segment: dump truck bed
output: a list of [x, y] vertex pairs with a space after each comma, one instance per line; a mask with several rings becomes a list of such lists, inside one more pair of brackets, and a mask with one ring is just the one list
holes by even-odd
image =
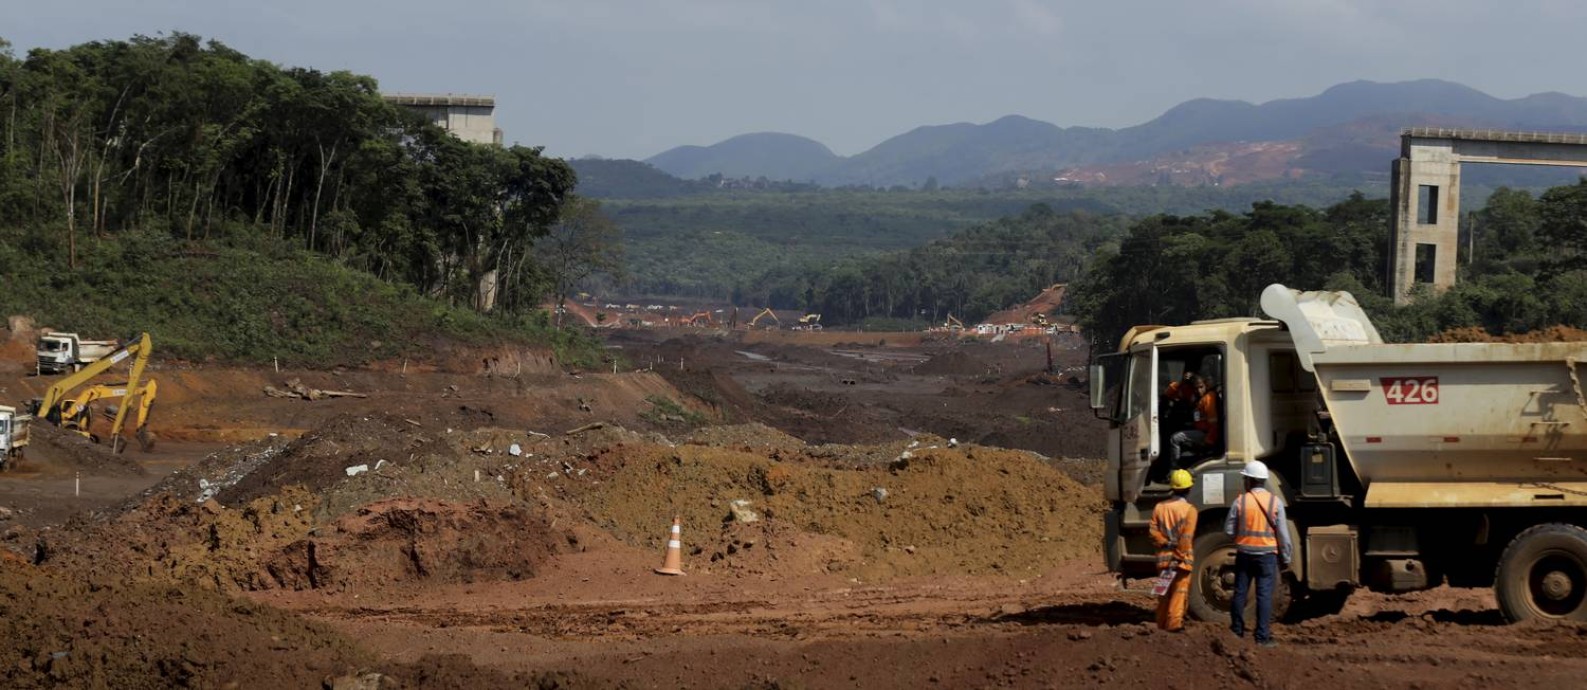
[[1587, 343], [1549, 343], [1545, 344], [1453, 344], [1369, 345], [1334, 347], [1313, 357], [1314, 372], [1340, 442], [1362, 482], [1523, 481], [1587, 481], [1587, 404], [1582, 393], [1580, 360], [1587, 359]]
[[1487, 506], [1535, 505], [1537, 501], [1557, 501], [1559, 505], [1587, 505], [1587, 400], [1582, 385], [1582, 361], [1587, 359], [1587, 343], [1493, 344], [1385, 344], [1353, 297], [1344, 292], [1301, 292], [1273, 284], [1262, 293], [1262, 310], [1286, 324], [1303, 367], [1315, 374], [1336, 435], [1366, 492], [1366, 506], [1399, 507], [1436, 505]]

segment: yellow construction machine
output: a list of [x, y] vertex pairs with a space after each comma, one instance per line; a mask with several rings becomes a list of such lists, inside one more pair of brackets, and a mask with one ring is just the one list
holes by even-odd
[[946, 318], [944, 325], [944, 328], [953, 331], [959, 331], [964, 329], [964, 325], [961, 320], [949, 313]]
[[821, 314], [817, 313], [811, 313], [801, 316], [798, 320], [798, 328], [804, 330], [820, 330], [822, 327], [820, 323], [821, 318]]
[[[148, 415], [155, 399], [156, 385], [152, 379], [144, 383], [141, 379], [153, 347], [148, 333], [130, 339], [116, 351], [55, 383], [46, 390], [43, 398], [32, 401], [32, 413], [36, 417], [96, 440], [89, 430], [89, 409], [94, 401], [120, 396], [123, 403], [116, 408], [109, 436], [112, 452], [119, 453], [126, 443], [120, 435], [129, 410], [136, 405], [138, 412], [136, 435], [144, 451], [152, 450], [152, 439], [147, 430]], [[126, 383], [92, 385], [74, 397], [69, 397], [72, 393], [115, 365], [129, 358], [133, 359]]]
[[[112, 406], [104, 410], [105, 416], [113, 418], [122, 407], [135, 404], [137, 408], [137, 418], [135, 422], [136, 435], [145, 453], [153, 449], [153, 438], [147, 431], [148, 416], [156, 397], [157, 383], [151, 378], [139, 390], [130, 390], [126, 383], [97, 384], [88, 387], [75, 397], [63, 401], [57, 408], [59, 419], [49, 419], [61, 427], [78, 433], [97, 443], [101, 439], [92, 432], [91, 424], [93, 403], [104, 399], [122, 398], [124, 402], [119, 406]], [[114, 431], [111, 438], [119, 438]]]
[[770, 317], [772, 324], [770, 327], [780, 326], [780, 321], [771, 308], [767, 307], [762, 310], [749, 322], [749, 327], [752, 329], [756, 327], [763, 318]]

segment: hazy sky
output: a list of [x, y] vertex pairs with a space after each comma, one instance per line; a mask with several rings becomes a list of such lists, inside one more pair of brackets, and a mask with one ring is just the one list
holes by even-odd
[[554, 155], [646, 158], [678, 144], [708, 144], [746, 132], [779, 131], [809, 136], [848, 156], [919, 125], [982, 122], [1014, 113], [1057, 124], [1120, 127], [1143, 123], [1184, 100], [1200, 97], [1254, 101], [1311, 96], [1341, 81], [1442, 78], [1510, 99], [1548, 90], [1587, 95], [1577, 50], [1587, 25], [1587, 3], [1579, 0], [1087, 0], [667, 0], [12, 0], [0, 0], [0, 33], [17, 51], [180, 30], [218, 40], [244, 52], [276, 63], [373, 74], [385, 90], [494, 94], [507, 141], [546, 147]]

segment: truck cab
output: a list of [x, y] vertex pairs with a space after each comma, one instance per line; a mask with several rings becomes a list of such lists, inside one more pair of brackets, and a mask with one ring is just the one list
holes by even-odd
[[9, 468], [16, 460], [20, 459], [28, 442], [28, 429], [31, 416], [20, 414], [15, 407], [0, 405], [0, 469]]
[[47, 332], [41, 336], [36, 350], [37, 362], [37, 371], [40, 375], [48, 373], [53, 374], [77, 371], [89, 364], [95, 362], [119, 348], [119, 342], [112, 340], [95, 341], [83, 340], [77, 333], [55, 332]]
[[[1232, 593], [1233, 543], [1222, 535], [1223, 517], [1243, 486], [1239, 473], [1246, 460], [1262, 460], [1275, 468], [1295, 467], [1310, 438], [1319, 432], [1316, 378], [1299, 366], [1293, 341], [1279, 321], [1242, 318], [1201, 321], [1178, 327], [1137, 327], [1125, 335], [1119, 351], [1099, 358], [1091, 373], [1093, 408], [1110, 421], [1104, 493], [1114, 508], [1106, 516], [1105, 549], [1109, 569], [1126, 579], [1155, 577], [1156, 550], [1147, 533], [1154, 504], [1171, 496], [1167, 483], [1174, 435], [1191, 427], [1196, 421], [1183, 402], [1168, 399], [1169, 388], [1193, 374], [1204, 380], [1216, 403], [1215, 442], [1188, 446], [1177, 468], [1191, 470], [1197, 482], [1188, 499], [1199, 509], [1198, 567], [1193, 582], [1192, 612], [1204, 619], [1226, 616]], [[1277, 471], [1268, 488], [1293, 503], [1290, 478]], [[1292, 544], [1300, 544], [1295, 526], [1290, 524]], [[1292, 565], [1289, 586], [1301, 581]]]

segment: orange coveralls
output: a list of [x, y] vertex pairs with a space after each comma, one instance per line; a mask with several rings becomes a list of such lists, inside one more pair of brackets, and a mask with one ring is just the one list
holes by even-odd
[[1174, 569], [1176, 574], [1167, 594], [1159, 599], [1156, 616], [1158, 627], [1168, 631], [1182, 630], [1189, 597], [1191, 571], [1194, 563], [1193, 548], [1198, 512], [1194, 506], [1180, 495], [1156, 504], [1150, 524], [1150, 536], [1158, 550], [1158, 571]]

